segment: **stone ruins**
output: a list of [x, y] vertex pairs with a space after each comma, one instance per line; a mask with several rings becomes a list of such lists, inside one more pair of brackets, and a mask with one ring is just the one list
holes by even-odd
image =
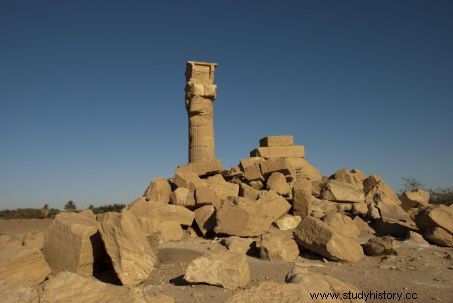
[[[35, 286], [52, 272], [52, 277], [41, 284], [37, 291], [42, 302], [63, 302], [72, 295], [85, 298], [87, 290], [98, 289], [101, 294], [85, 302], [125, 302], [173, 302], [172, 298], [161, 295], [149, 296], [136, 286], [147, 279], [160, 264], [157, 255], [158, 245], [190, 238], [204, 238], [221, 243], [223, 248], [194, 259], [185, 269], [184, 283], [205, 283], [230, 289], [247, 288], [231, 297], [225, 302], [282, 302], [310, 302], [308, 291], [331, 291], [346, 292], [357, 288], [332, 277], [295, 267], [287, 274], [286, 283], [264, 282], [248, 289], [251, 277], [248, 258], [259, 258], [264, 260], [293, 262], [310, 254], [328, 262], [357, 262], [369, 256], [392, 256], [398, 252], [394, 238], [421, 247], [436, 245], [453, 247], [453, 206], [429, 205], [429, 193], [419, 190], [398, 196], [386, 182], [377, 175], [368, 175], [357, 169], [341, 169], [329, 176], [324, 176], [306, 159], [304, 146], [295, 144], [293, 135], [269, 136], [259, 139], [259, 146], [230, 169], [222, 169], [222, 162], [215, 157], [213, 106], [216, 96], [214, 75], [217, 64], [189, 61], [186, 67], [185, 103], [189, 122], [189, 163], [179, 166], [171, 178], [154, 178], [141, 196], [132, 202], [120, 213], [110, 213], [95, 215], [89, 210], [78, 213], [58, 214], [43, 240], [42, 256], [35, 251], [27, 253], [32, 257], [22, 259], [40, 264], [39, 270], [31, 271], [25, 267], [13, 267], [2, 266], [2, 270], [16, 272], [10, 279], [19, 279], [20, 274], [28, 277], [27, 285]], [[124, 288], [92, 279], [110, 272]], [[58, 290], [65, 284], [72, 286], [63, 293]], [[362, 235], [368, 235], [367, 241], [363, 241]], [[12, 251], [10, 255], [18, 255], [18, 251]]]

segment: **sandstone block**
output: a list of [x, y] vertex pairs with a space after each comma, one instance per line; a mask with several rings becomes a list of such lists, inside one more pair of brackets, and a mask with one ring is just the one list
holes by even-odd
[[366, 255], [371, 256], [393, 255], [397, 254], [394, 246], [393, 239], [389, 236], [385, 236], [383, 237], [375, 237], [368, 240], [367, 243], [363, 244], [363, 249]]
[[244, 170], [244, 177], [247, 181], [264, 180], [263, 176], [261, 172], [260, 165], [257, 163], [246, 167]]
[[424, 208], [415, 216], [415, 222], [422, 232], [423, 237], [429, 241], [433, 243], [438, 245], [443, 246], [453, 247], [453, 208], [445, 205], [437, 205]]
[[75, 213], [63, 213], [57, 215], [49, 229], [45, 237], [43, 248], [43, 253], [51, 269], [54, 274], [64, 270], [77, 273], [83, 276], [90, 277], [93, 275], [93, 264], [98, 261], [94, 258], [103, 254], [100, 252], [102, 245], [98, 230], [96, 221], [85, 216]]
[[269, 282], [261, 282], [259, 285], [246, 290], [240, 291], [224, 302], [227, 303], [252, 303], [256, 302], [265, 303], [275, 303], [279, 302], [290, 303], [304, 303], [312, 301], [308, 292], [298, 285]]
[[363, 181], [364, 189], [365, 194], [367, 195], [369, 191], [373, 188], [379, 183], [383, 181], [381, 177], [377, 175], [371, 175], [368, 177]]
[[292, 146], [282, 146], [264, 147], [260, 147], [250, 152], [250, 156], [253, 157], [274, 158], [278, 157], [295, 158], [303, 158], [305, 155], [304, 150], [304, 146], [300, 145], [294, 145]]
[[261, 239], [260, 250], [260, 255], [261, 259], [272, 261], [281, 260], [288, 261], [292, 261], [296, 260], [299, 255], [299, 249], [297, 244], [292, 237], [287, 234], [280, 232], [270, 232], [262, 235]]
[[294, 144], [293, 136], [285, 135], [281, 135], [283, 136], [268, 136], [261, 139], [260, 140], [260, 147], [264, 147], [283, 146], [290, 146]]
[[175, 174], [174, 178], [174, 182], [177, 187], [184, 187], [190, 190], [195, 190], [196, 188], [203, 187], [207, 187], [208, 185], [206, 181], [201, 179], [197, 174], [192, 171], [180, 171]]
[[364, 179], [363, 177], [363, 173], [355, 173], [345, 168], [344, 168], [337, 171], [331, 176], [330, 175], [330, 179], [333, 179], [341, 183], [345, 183], [354, 185], [362, 189], [363, 189], [363, 183]]
[[244, 158], [240, 160], [240, 162], [239, 167], [244, 171], [246, 167], [252, 166], [256, 164], [258, 164], [265, 161], [265, 159], [261, 157], [250, 157], [248, 158]]
[[297, 215], [303, 218], [311, 214], [311, 208], [313, 200], [312, 191], [312, 185], [310, 181], [305, 179], [294, 182], [293, 187], [293, 211], [294, 215]]
[[291, 189], [289, 185], [286, 181], [285, 177], [282, 173], [278, 172], [273, 172], [267, 181], [267, 189], [271, 190], [281, 195], [289, 195], [291, 191]]
[[33, 231], [25, 234], [22, 239], [22, 246], [29, 247], [35, 247], [41, 249], [43, 248], [44, 242], [44, 234], [41, 232], [37, 231]]
[[358, 237], [360, 234], [360, 230], [352, 219], [344, 214], [335, 212], [331, 212], [324, 217], [323, 220], [325, 222], [334, 230], [339, 234], [345, 237], [354, 238]]
[[286, 176], [289, 175], [293, 174], [292, 165], [288, 158], [283, 158], [279, 157], [281, 158], [272, 158], [260, 163], [261, 172], [264, 177], [267, 178], [274, 172], [279, 172]]
[[31, 287], [13, 283], [7, 283], [4, 281], [0, 280], [0, 291], [2, 302], [13, 303], [40, 303], [39, 296], [37, 290]]
[[239, 196], [244, 197], [251, 200], [255, 200], [257, 199], [260, 191], [246, 184], [241, 182], [239, 185]]
[[354, 262], [358, 261], [364, 257], [362, 247], [351, 239], [342, 236], [335, 231], [326, 223], [318, 219], [311, 217], [305, 217], [294, 231], [295, 240], [301, 245], [306, 248], [330, 260], [337, 261], [345, 261]]
[[349, 212], [352, 210], [352, 206], [355, 204], [360, 204], [358, 203], [347, 203], [333, 202], [331, 201], [314, 198], [313, 201], [311, 208], [311, 212], [310, 215], [317, 218], [321, 218], [328, 214], [332, 212]]
[[345, 183], [341, 183], [335, 180], [329, 180], [323, 189], [321, 194], [323, 199], [333, 201], [340, 202], [344, 202], [361, 203], [365, 202], [365, 196], [361, 187], [351, 184]]
[[184, 233], [179, 223], [174, 221], [166, 221], [164, 222], [160, 222], [157, 226], [157, 231], [160, 244], [161, 243], [173, 241], [179, 241], [183, 239], [184, 235]]
[[199, 208], [194, 211], [195, 217], [195, 221], [200, 230], [204, 236], [213, 231], [216, 225], [215, 210], [214, 206], [210, 205], [206, 205]]
[[215, 192], [217, 197], [220, 199], [226, 199], [229, 197], [237, 197], [239, 194], [239, 186], [238, 184], [226, 182], [222, 175], [218, 174], [207, 179], [207, 183], [208, 183], [210, 188]]
[[249, 283], [250, 277], [250, 270], [244, 254], [227, 251], [225, 252], [219, 252], [197, 258], [190, 263], [187, 268], [185, 274], [184, 279], [191, 283], [204, 283], [221, 286], [228, 289], [235, 289], [240, 287], [244, 287]]
[[[148, 242], [145, 235], [142, 230], [136, 217], [131, 210], [120, 213], [114, 213], [112, 212], [106, 213], [103, 219], [99, 224], [99, 228], [106, 250], [112, 261], [113, 267], [119, 278], [124, 285], [131, 286], [137, 285], [146, 279], [152, 271], [157, 262], [157, 258], [154, 252]], [[152, 203], [156, 205], [171, 206], [167, 204]]]
[[165, 203], [169, 203], [170, 200], [171, 188], [170, 184], [167, 179], [163, 178], [154, 178], [151, 182], [147, 189], [145, 190], [144, 197], [151, 201]]
[[216, 207], [220, 207], [220, 201], [215, 190], [214, 189], [210, 187], [205, 187], [207, 188], [199, 188], [195, 191], [195, 195], [196, 205], [199, 206], [208, 205], [212, 205]]
[[215, 160], [211, 161], [204, 161], [189, 163], [185, 165], [177, 167], [176, 173], [181, 172], [189, 171], [193, 172], [199, 176], [203, 176], [215, 174], [220, 172], [221, 171], [223, 166], [221, 161], [219, 160]]
[[419, 189], [417, 189], [417, 190], [405, 192], [400, 198], [400, 199], [402, 203], [401, 205], [404, 210], [408, 211], [409, 209], [421, 206], [428, 206], [429, 202], [430, 195], [429, 192]]
[[187, 188], [183, 187], [178, 187], [175, 191], [171, 193], [170, 198], [170, 203], [174, 205], [185, 206], [183, 207], [189, 206], [188, 199], [189, 194], [189, 190]]
[[285, 214], [280, 218], [275, 221], [274, 224], [279, 230], [288, 230], [295, 229], [301, 221], [302, 219], [300, 216], [294, 215]]
[[226, 238], [224, 242], [229, 251], [235, 252], [243, 254], [247, 254], [252, 248], [252, 244], [256, 241], [250, 238], [243, 238], [236, 236], [231, 236], [227, 238]]
[[293, 176], [294, 179], [298, 180], [307, 179], [313, 182], [314, 181], [321, 180], [322, 177], [320, 171], [305, 159], [303, 158], [287, 158], [287, 162], [288, 162], [291, 168], [291, 172]]

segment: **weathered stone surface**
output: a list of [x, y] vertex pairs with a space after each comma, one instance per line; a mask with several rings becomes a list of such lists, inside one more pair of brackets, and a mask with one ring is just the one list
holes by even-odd
[[326, 184], [322, 191], [321, 195], [322, 195], [323, 199], [333, 201], [340, 202], [361, 203], [365, 203], [365, 195], [360, 187], [352, 184], [345, 183], [341, 183], [335, 180], [329, 180]]
[[94, 212], [90, 209], [85, 209], [78, 213], [80, 215], [90, 218], [94, 220], [96, 220], [96, 214], [94, 214]]
[[175, 191], [171, 193], [170, 198], [170, 203], [174, 205], [184, 206], [185, 207], [190, 206], [188, 202], [189, 191], [187, 188], [183, 187], [178, 187]]
[[269, 282], [262, 282], [257, 286], [237, 293], [225, 301], [225, 303], [253, 303], [257, 302], [264, 303], [275, 303], [279, 302], [290, 303], [305, 303], [312, 302], [319, 303], [311, 299], [308, 292], [298, 285]]
[[291, 161], [287, 158], [283, 158], [279, 157], [280, 158], [272, 158], [260, 163], [259, 166], [260, 166], [262, 175], [266, 178], [267, 178], [274, 172], [281, 172], [284, 176], [290, 175], [293, 173]]
[[249, 182], [257, 180], [264, 180], [263, 176], [261, 172], [260, 164], [258, 163], [251, 165], [244, 168], [244, 178]]
[[218, 252], [197, 258], [190, 263], [187, 268], [185, 274], [184, 279], [191, 283], [204, 283], [221, 286], [228, 289], [235, 289], [240, 287], [244, 287], [249, 283], [250, 277], [250, 270], [244, 254], [228, 251], [224, 252]]
[[453, 208], [445, 205], [436, 205], [421, 209], [419, 213], [415, 217], [415, 222], [422, 232], [423, 237], [429, 241], [435, 244], [442, 246], [446, 246], [453, 247]]
[[298, 180], [307, 179], [311, 181], [321, 180], [322, 177], [319, 170], [307, 161], [306, 159], [302, 158], [287, 158], [287, 160], [291, 167], [291, 169], [294, 179]]
[[207, 183], [208, 183], [210, 188], [214, 191], [219, 199], [226, 199], [229, 197], [237, 197], [239, 194], [239, 185], [234, 183], [230, 183], [226, 181], [225, 180], [222, 175], [218, 174], [210, 177], [207, 179]]
[[403, 209], [407, 211], [411, 208], [413, 208], [421, 206], [428, 206], [429, 203], [430, 193], [424, 190], [418, 189], [417, 190], [405, 192], [400, 198], [400, 199], [402, 203], [401, 205]]
[[170, 303], [174, 302], [172, 298], [166, 296], [160, 295], [151, 296], [142, 289], [117, 286], [101, 282], [97, 280], [80, 276], [76, 274], [68, 272], [61, 272], [44, 283], [39, 289], [40, 303], [60, 303], [75, 302], [98, 303], [118, 303], [122, 302], [141, 303]]
[[259, 190], [263, 189], [264, 185], [262, 181], [258, 180], [254, 180], [256, 181], [250, 181], [249, 184], [251, 187], [257, 190]]
[[382, 181], [383, 181], [381, 177], [377, 175], [371, 175], [368, 177], [363, 181], [364, 189], [365, 194], [367, 195], [369, 191]]
[[430, 246], [429, 242], [426, 241], [423, 237], [423, 236], [418, 233], [411, 231], [410, 230], [407, 234], [405, 239], [403, 243], [412, 246], [423, 247], [425, 248]]
[[140, 219], [142, 218], [146, 218], [153, 221], [164, 222], [169, 221], [173, 221], [177, 222], [182, 225], [188, 226], [192, 225], [194, 217], [194, 213], [183, 206], [167, 204], [159, 203], [148, 202], [143, 198], [138, 198], [132, 203], [123, 211], [128, 210], [134, 213], [135, 216]]
[[29, 247], [35, 247], [41, 249], [43, 248], [44, 242], [44, 235], [42, 232], [38, 231], [31, 231], [33, 232], [29, 232], [24, 235], [21, 241], [22, 246]]
[[184, 235], [184, 233], [179, 223], [174, 221], [166, 221], [164, 222], [160, 222], [157, 226], [157, 231], [160, 244], [161, 243], [173, 241], [179, 241], [183, 239]]
[[334, 230], [341, 235], [345, 237], [354, 238], [360, 236], [360, 231], [353, 220], [349, 217], [341, 213], [331, 212], [324, 217], [323, 220], [325, 222]]
[[7, 244], [11, 241], [11, 237], [10, 236], [5, 234], [1, 234], [0, 237], [0, 247]]
[[0, 281], [2, 280], [7, 283], [15, 283], [33, 287], [40, 283], [51, 273], [51, 269], [46, 262], [44, 257], [39, 248], [35, 247], [25, 247], [20, 245], [19, 243], [13, 242], [6, 244], [0, 248]]
[[286, 181], [285, 177], [282, 173], [278, 172], [273, 172], [267, 181], [267, 189], [272, 190], [277, 193], [283, 195], [289, 195], [291, 191], [291, 189], [289, 185]]
[[245, 199], [241, 199], [237, 204], [227, 203], [217, 210], [216, 219], [217, 217], [217, 224], [215, 229], [215, 233], [240, 236], [258, 236], [267, 231], [272, 223], [286, 213], [290, 208], [290, 204], [283, 198], [277, 194], [271, 191], [262, 191], [261, 197], [256, 201], [252, 201]]
[[311, 217], [305, 217], [294, 231], [295, 240], [301, 245], [306, 248], [330, 260], [337, 261], [345, 261], [356, 262], [363, 258], [364, 254], [363, 253], [362, 247], [351, 239], [342, 236], [336, 232], [326, 223], [318, 219]]
[[314, 198], [313, 201], [311, 208], [311, 213], [310, 215], [317, 218], [321, 218], [331, 212], [348, 212], [352, 210], [352, 208], [353, 204], [360, 204], [362, 203], [351, 203], [335, 202]]
[[57, 273], [64, 270], [77, 273], [83, 276], [89, 277], [93, 275], [93, 265], [95, 262], [95, 256], [102, 257], [101, 249], [102, 245], [98, 230], [96, 221], [88, 217], [75, 213], [63, 213], [57, 215], [49, 229], [46, 235], [43, 250], [43, 254], [53, 273]]
[[260, 251], [260, 255], [261, 259], [272, 261], [281, 260], [288, 261], [292, 261], [296, 260], [299, 255], [299, 249], [297, 244], [291, 236], [286, 233], [274, 231], [263, 234], [261, 238]]
[[149, 200], [150, 201], [165, 203], [169, 203], [170, 200], [171, 188], [170, 184], [167, 179], [163, 178], [154, 178], [146, 190], [143, 196]]
[[215, 210], [214, 206], [210, 205], [206, 205], [199, 208], [194, 211], [195, 217], [195, 221], [203, 235], [206, 236], [206, 235], [214, 230], [216, 223]]
[[[403, 222], [411, 224], [411, 220], [406, 212], [400, 206], [401, 202], [393, 190], [388, 184], [381, 180], [376, 183], [374, 187], [369, 190], [366, 196], [366, 203], [375, 207], [379, 210], [379, 216], [381, 221], [387, 223]], [[372, 180], [371, 184], [374, 183], [372, 176], [365, 180]]]
[[388, 236], [383, 236], [385, 237], [375, 237], [370, 239], [364, 244], [362, 246], [365, 254], [369, 256], [393, 255], [397, 254], [394, 245], [392, 237]]
[[278, 229], [282, 230], [286, 230], [295, 229], [301, 221], [302, 219], [300, 216], [294, 215], [285, 214], [280, 218], [275, 221], [274, 224]]
[[244, 158], [240, 160], [240, 162], [239, 166], [242, 170], [243, 171], [248, 167], [266, 161], [264, 158], [260, 157], [250, 157], [248, 158]]
[[[340, 299], [328, 302], [348, 303], [363, 303], [364, 299], [343, 299], [343, 295], [349, 292], [358, 293], [362, 291], [355, 286], [330, 276], [324, 274], [307, 271], [307, 269], [295, 266], [288, 274], [285, 279], [287, 283], [296, 284], [303, 288], [306, 291], [312, 293], [339, 293], [339, 298]], [[319, 302], [326, 302], [326, 299], [319, 299]], [[317, 300], [310, 300], [309, 302], [318, 302]]]
[[[142, 230], [136, 217], [132, 211], [128, 210], [121, 213], [114, 213], [112, 212], [106, 213], [103, 219], [98, 225], [106, 250], [112, 261], [113, 267], [119, 278], [124, 285], [131, 286], [137, 285], [146, 279], [152, 271], [157, 262], [157, 258], [146, 238], [145, 234]], [[171, 205], [159, 203], [152, 203], [156, 205], [171, 206]]]
[[374, 231], [369, 225], [369, 224], [360, 217], [359, 216], [355, 216], [353, 219], [353, 221], [355, 224], [359, 229], [362, 233], [374, 233]]
[[292, 206], [293, 210], [293, 214], [302, 217], [302, 218], [308, 216], [311, 212], [311, 208], [313, 200], [312, 191], [312, 183], [308, 180], [303, 179], [298, 181], [294, 182], [293, 187], [293, 204]]
[[251, 200], [255, 200], [258, 198], [259, 194], [259, 190], [256, 189], [246, 184], [241, 182], [239, 185], [239, 196], [244, 197]]
[[38, 291], [34, 288], [14, 283], [8, 283], [4, 281], [0, 280], [0, 287], [1, 301], [9, 303], [40, 303], [39, 298]]
[[253, 157], [274, 158], [278, 157], [297, 158], [303, 158], [305, 155], [304, 146], [300, 145], [294, 145], [290, 146], [282, 146], [264, 147], [260, 147], [250, 152], [250, 156]]
[[193, 172], [199, 176], [211, 175], [214, 174], [219, 173], [222, 169], [223, 166], [221, 161], [219, 160], [213, 160], [211, 161], [203, 161], [191, 163], [185, 164], [187, 165], [179, 166], [176, 170], [176, 172], [180, 172], [189, 171]]
[[213, 188], [207, 187], [205, 188], [199, 188], [195, 191], [195, 195], [196, 205], [199, 206], [208, 205], [212, 205], [215, 207], [220, 207], [220, 201], [215, 190]]
[[345, 183], [354, 185], [362, 189], [363, 189], [363, 186], [364, 176], [362, 172], [355, 172], [347, 170], [349, 169], [344, 168], [337, 171], [331, 176], [330, 175], [330, 179], [333, 179], [341, 183]]
[[228, 249], [230, 251], [245, 254], [251, 250], [252, 249], [252, 245], [255, 241], [253, 239], [249, 238], [243, 238], [235, 236], [230, 236], [224, 240], [225, 245]]
[[173, 180], [174, 184], [178, 187], [184, 187], [190, 190], [194, 190], [200, 187], [207, 187], [208, 185], [206, 181], [201, 179], [197, 174], [191, 171], [179, 171], [181, 172], [176, 172], [176, 173]]
[[294, 141], [293, 136], [287, 135], [283, 135], [279, 136], [268, 136], [263, 138], [259, 140], [260, 146], [261, 147], [283, 146], [289, 146], [293, 145]]

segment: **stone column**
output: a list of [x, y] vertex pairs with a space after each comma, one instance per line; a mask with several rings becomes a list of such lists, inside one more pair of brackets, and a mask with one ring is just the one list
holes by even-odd
[[186, 73], [185, 102], [189, 120], [189, 163], [209, 161], [215, 161], [215, 155], [214, 130], [213, 117], [213, 103], [216, 97], [216, 86], [214, 83], [214, 73], [217, 63], [212, 63], [188, 61], [186, 67]]

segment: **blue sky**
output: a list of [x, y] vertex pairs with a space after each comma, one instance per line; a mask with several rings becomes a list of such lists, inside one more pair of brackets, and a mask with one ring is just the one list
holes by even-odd
[[0, 208], [39, 207], [46, 202], [61, 209], [67, 200], [73, 200], [81, 208], [87, 205], [129, 201], [141, 194], [153, 176], [173, 176], [175, 166], [187, 162], [187, 116], [184, 105], [184, 79], [185, 61], [194, 60], [219, 62], [216, 77], [218, 93], [215, 109], [216, 153], [226, 167], [235, 165], [258, 145], [258, 140], [266, 135], [293, 134], [297, 143], [305, 145], [307, 159], [328, 176], [340, 167], [355, 168], [380, 175], [396, 189], [402, 176], [412, 176], [431, 187], [453, 185], [453, 5], [451, 1], [192, 1], [40, 1], [0, 0]]

